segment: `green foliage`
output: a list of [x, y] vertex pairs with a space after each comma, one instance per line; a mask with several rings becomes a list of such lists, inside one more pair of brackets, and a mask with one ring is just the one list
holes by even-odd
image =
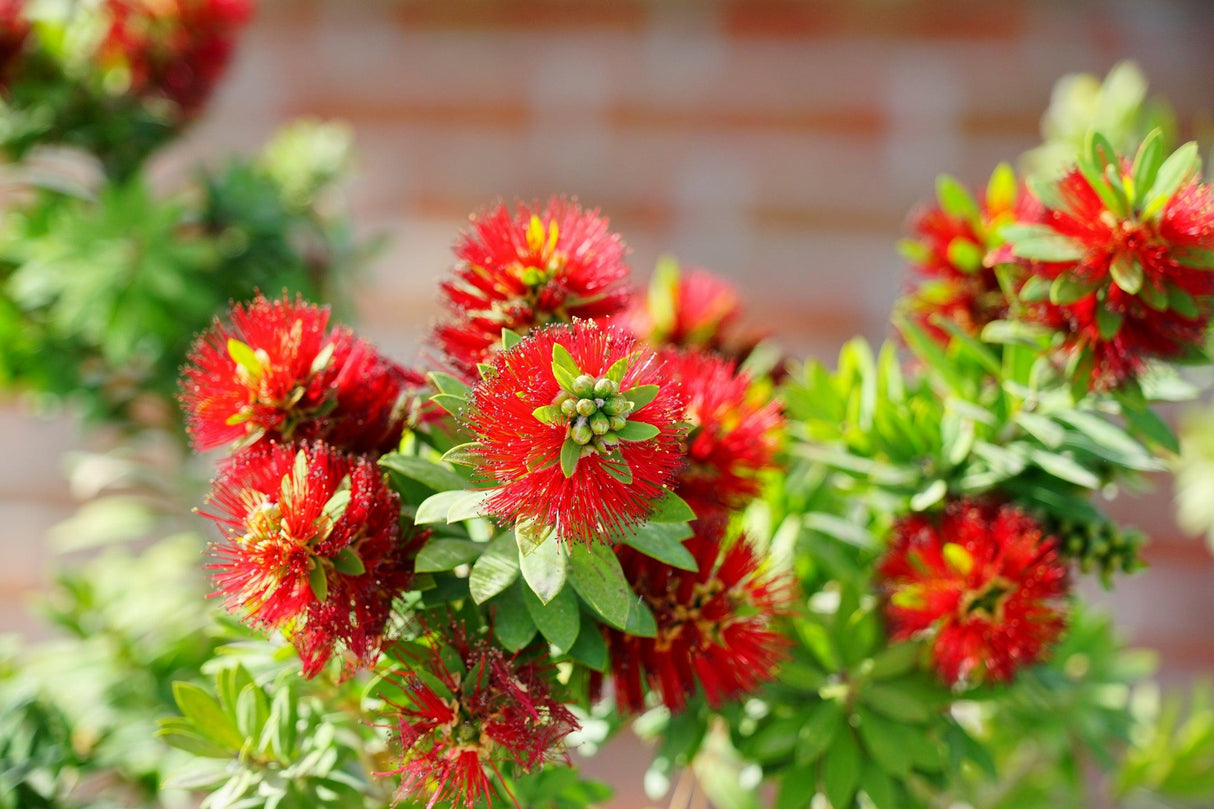
[[[245, 161], [231, 160], [216, 174], [199, 176], [198, 188], [165, 198], [153, 193], [140, 176], [68, 192], [47, 185], [30, 189], [30, 201], [0, 214], [0, 337], [0, 385], [79, 402], [89, 416], [128, 425], [141, 418], [159, 422], [174, 420], [177, 374], [192, 340], [230, 300], [248, 300], [258, 288], [273, 296], [285, 290], [319, 300], [335, 294], [337, 276], [358, 266], [365, 252], [352, 241], [347, 223], [321, 210], [327, 181], [335, 177], [331, 154], [312, 154], [303, 146], [319, 137], [302, 138], [289, 129], [280, 138], [294, 141], [293, 164], [278, 156], [273, 173]], [[310, 189], [313, 195], [301, 198], [301, 189]]]
[[1132, 706], [1135, 722], [1131, 737], [1132, 744], [1119, 769], [1116, 787], [1121, 796], [1149, 793], [1162, 798], [1171, 806], [1196, 807], [1208, 805], [1209, 797], [1214, 791], [1214, 691], [1208, 681], [1193, 685], [1186, 704], [1179, 694], [1162, 695], [1158, 686], [1147, 684], [1139, 687], [1133, 697]]

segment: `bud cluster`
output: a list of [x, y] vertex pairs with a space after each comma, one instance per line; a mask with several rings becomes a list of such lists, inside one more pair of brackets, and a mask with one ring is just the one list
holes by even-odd
[[562, 389], [553, 402], [568, 420], [567, 435], [577, 444], [601, 453], [606, 453], [621, 440], [618, 434], [627, 425], [627, 417], [634, 409], [634, 404], [619, 393], [619, 384], [608, 377], [595, 378], [588, 374], [582, 374], [575, 379], [572, 392]]

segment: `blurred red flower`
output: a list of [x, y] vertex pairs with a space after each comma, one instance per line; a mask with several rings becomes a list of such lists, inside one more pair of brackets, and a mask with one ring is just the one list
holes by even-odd
[[899, 641], [923, 635], [929, 636], [935, 668], [943, 681], [952, 686], [1010, 680], [1018, 669], [1042, 660], [1067, 624], [1066, 599], [1069, 593], [1069, 569], [1054, 537], [1045, 535], [1037, 521], [1014, 506], [967, 499], [951, 500], [940, 515], [912, 514], [896, 521], [890, 546], [878, 565], [878, 580], [887, 596], [885, 611], [893, 641]]

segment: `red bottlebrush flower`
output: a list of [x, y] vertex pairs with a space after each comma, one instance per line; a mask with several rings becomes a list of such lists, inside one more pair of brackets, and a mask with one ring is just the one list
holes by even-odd
[[175, 102], [185, 116], [192, 117], [204, 105], [231, 59], [237, 33], [251, 17], [254, 8], [251, 0], [105, 0], [110, 25], [100, 49], [100, 57], [104, 63], [122, 65], [130, 72], [131, 91], [137, 95], [161, 95]]
[[1147, 359], [1178, 359], [1201, 345], [1214, 308], [1214, 195], [1209, 186], [1200, 184], [1194, 149], [1173, 154], [1176, 183], [1172, 190], [1152, 188], [1155, 177], [1138, 175], [1130, 161], [1105, 160], [1105, 149], [1100, 152], [1100, 166], [1118, 173], [1128, 199], [1118, 199], [1107, 178], [1096, 178], [1077, 167], [1052, 186], [1044, 186], [1037, 214], [1006, 230], [1010, 243], [999, 257], [1019, 264], [1025, 274], [1019, 297], [1025, 302], [1024, 318], [1058, 330], [1066, 358], [1091, 363], [1089, 387], [1094, 390], [1111, 390], [1138, 375]]
[[656, 638], [645, 638], [605, 628], [618, 707], [623, 713], [643, 710], [646, 684], [659, 692], [664, 704], [674, 711], [681, 710], [700, 685], [710, 706], [717, 707], [725, 700], [754, 690], [773, 675], [788, 641], [771, 626], [775, 617], [789, 612], [795, 592], [790, 578], [763, 572], [757, 551], [744, 539], [724, 541], [724, 520], [702, 519], [695, 524], [697, 534], [685, 542], [699, 566], [695, 573], [663, 564], [630, 547], [619, 545], [615, 552], [634, 591], [653, 612], [657, 626]]
[[562, 539], [583, 541], [614, 536], [647, 518], [680, 463], [678, 422], [683, 406], [677, 381], [663, 379], [656, 355], [621, 330], [586, 320], [539, 329], [507, 351], [496, 354], [484, 379], [473, 386], [463, 420], [477, 441], [478, 479], [497, 488], [486, 502], [489, 511], [507, 524], [523, 519], [543, 528], [554, 528]]
[[700, 268], [681, 268], [672, 261], [659, 262], [647, 296], [637, 296], [623, 317], [624, 324], [639, 337], [653, 345], [719, 350], [726, 344], [742, 310], [737, 290], [727, 281]]
[[30, 25], [23, 15], [24, 0], [0, 0], [0, 93], [8, 87], [11, 74], [20, 58], [30, 31]]
[[393, 599], [411, 585], [414, 550], [424, 537], [402, 541], [399, 525], [400, 502], [372, 460], [348, 456], [320, 443], [301, 445], [268, 444], [249, 449], [231, 458], [215, 482], [210, 502], [216, 513], [207, 515], [223, 529], [226, 540], [215, 547], [216, 562], [211, 566], [218, 593], [228, 610], [245, 617], [251, 625], [282, 630], [299, 650], [305, 677], [314, 676], [339, 649], [347, 655], [349, 670], [371, 664], [377, 656]]
[[471, 809], [480, 801], [492, 804], [493, 788], [488, 777], [490, 771], [501, 780], [501, 767], [508, 764], [526, 773], [549, 762], [566, 760], [561, 741], [579, 725], [566, 706], [551, 696], [544, 666], [508, 656], [483, 638], [472, 640], [462, 626], [456, 625], [442, 647], [432, 647], [417, 655], [412, 668], [398, 674], [403, 701], [394, 705], [394, 725], [403, 751], [400, 768], [384, 775], [401, 775], [398, 797], [421, 797], [429, 790], [428, 809], [441, 802], [453, 806], [461, 804]]
[[938, 187], [939, 204], [913, 213], [910, 226], [916, 236], [902, 243], [901, 250], [912, 262], [912, 290], [901, 304], [916, 323], [940, 342], [948, 341], [948, 333], [933, 321], [937, 316], [953, 322], [971, 334], [978, 334], [987, 323], [1004, 318], [1008, 311], [1008, 302], [993, 269], [985, 260], [989, 252], [1001, 244], [997, 230], [1014, 219], [1025, 204], [1010, 166], [1002, 165], [992, 175], [984, 198], [980, 204], [951, 178], [941, 178]]
[[895, 523], [891, 544], [878, 566], [878, 578], [888, 598], [885, 611], [894, 641], [929, 635], [936, 670], [943, 681], [953, 686], [989, 681], [1009, 681], [1018, 669], [1041, 660], [1067, 625], [1066, 599], [1069, 593], [1069, 571], [1054, 536], [1045, 536], [1038, 521], [1013, 506], [966, 499], [952, 500], [940, 515], [909, 515]]
[[259, 295], [251, 304], [232, 306], [229, 325], [218, 320], [198, 339], [189, 354], [181, 385], [181, 398], [193, 444], [200, 452], [237, 441], [322, 439], [347, 452], [381, 454], [397, 447], [407, 421], [419, 406], [413, 393], [425, 384], [423, 376], [383, 358], [373, 347], [341, 328], [328, 331], [329, 309], [286, 298], [272, 302]]
[[505, 328], [523, 335], [537, 326], [580, 318], [601, 318], [620, 312], [631, 296], [625, 284], [630, 269], [624, 260], [627, 250], [619, 236], [607, 230], [608, 222], [596, 211], [583, 211], [575, 202], [553, 197], [545, 207], [520, 205], [513, 216], [504, 205], [471, 220], [471, 227], [454, 249], [460, 263], [455, 270], [455, 278], [441, 284], [442, 302], [448, 316], [436, 327], [434, 338], [453, 367], [469, 379], [475, 379], [478, 363], [486, 362], [499, 343]]
[[664, 377], [681, 380], [686, 404], [683, 420], [692, 426], [684, 441], [687, 463], [676, 479], [675, 489], [701, 517], [711, 509], [738, 509], [760, 493], [760, 472], [775, 468], [774, 457], [783, 421], [779, 404], [755, 389], [749, 375], [736, 371], [735, 363], [717, 356], [697, 351], [681, 352], [669, 350], [662, 354]]

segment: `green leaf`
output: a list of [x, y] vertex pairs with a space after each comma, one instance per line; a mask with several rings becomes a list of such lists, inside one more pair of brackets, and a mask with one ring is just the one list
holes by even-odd
[[691, 571], [697, 571], [697, 564], [695, 558], [682, 542], [693, 535], [692, 529], [685, 523], [656, 523], [650, 522], [632, 530], [620, 538], [620, 541], [653, 558], [673, 567]]
[[464, 489], [468, 484], [461, 475], [433, 461], [424, 458], [396, 453], [391, 453], [380, 458], [379, 463], [380, 467], [409, 479], [416, 481], [436, 492]]
[[417, 555], [414, 568], [418, 572], [438, 572], [450, 570], [465, 564], [469, 564], [479, 557], [485, 545], [464, 539], [436, 538], [428, 541]]
[[909, 731], [905, 725], [898, 725], [863, 709], [859, 709], [857, 713], [859, 721], [858, 728], [861, 740], [873, 759], [887, 772], [894, 776], [903, 777], [909, 773], [912, 764], [911, 751], [915, 743], [920, 742], [922, 733], [917, 734]]
[[936, 184], [937, 197], [944, 211], [952, 217], [964, 220], [972, 224], [979, 224], [981, 220], [980, 210], [976, 202], [968, 190], [955, 179], [948, 175], [939, 175]]
[[1087, 279], [1080, 278], [1070, 272], [1065, 272], [1058, 276], [1052, 283], [1049, 290], [1049, 301], [1057, 305], [1065, 305], [1074, 303], [1086, 297], [1096, 291], [1100, 284]]
[[537, 628], [531, 618], [524, 597], [525, 587], [521, 582], [509, 587], [488, 603], [491, 610], [494, 634], [508, 652], [516, 652], [528, 645], [536, 634]]
[[1020, 288], [1018, 296], [1021, 301], [1028, 302], [1041, 302], [1050, 299], [1053, 283], [1046, 276], [1036, 275], [1031, 275]]
[[566, 580], [567, 572], [567, 555], [563, 544], [553, 533], [549, 533], [546, 540], [528, 550], [524, 550], [522, 539], [517, 537], [520, 554], [520, 568], [525, 582], [542, 603], [547, 604], [561, 592]]
[[874, 537], [862, 526], [854, 522], [826, 512], [811, 512], [803, 517], [803, 525], [808, 529], [861, 549], [872, 549], [876, 544]]
[[327, 601], [328, 589], [327, 575], [323, 566], [311, 559], [308, 575], [309, 585], [312, 592], [318, 602], [323, 602]]
[[261, 361], [257, 356], [255, 351], [249, 345], [230, 337], [227, 342], [227, 351], [232, 360], [239, 366], [244, 369], [253, 380], [259, 379], [265, 371]]
[[938, 376], [952, 391], [961, 392], [967, 385], [967, 379], [954, 367], [955, 363], [950, 360], [942, 346], [915, 323], [908, 319], [904, 319], [896, 325], [911, 351], [927, 366], [928, 373]]
[[1081, 260], [1087, 252], [1081, 243], [1062, 235], [1045, 225], [1023, 224], [1012, 224], [1003, 227], [999, 233], [1012, 247], [1013, 254], [1024, 259], [1046, 262], [1067, 262]]
[[438, 405], [451, 416], [459, 419], [467, 405], [467, 399], [451, 394], [440, 393], [430, 397], [430, 401]]
[[483, 459], [478, 452], [481, 445], [477, 442], [468, 442], [454, 447], [443, 454], [440, 460], [447, 463], [465, 466], [477, 467], [481, 465]]
[[570, 437], [566, 437], [562, 445], [560, 457], [560, 465], [562, 472], [566, 478], [570, 478], [575, 474], [583, 447]]
[[633, 597], [629, 606], [629, 613], [624, 628], [625, 634], [641, 637], [654, 638], [657, 634], [656, 620], [650, 608], [640, 597]]
[[650, 440], [660, 434], [660, 429], [655, 425], [644, 422], [629, 420], [622, 429], [615, 431], [615, 435], [624, 441], [635, 442]]
[[652, 523], [685, 523], [697, 518], [694, 510], [680, 497], [669, 489], [665, 491], [653, 505], [653, 509], [647, 520]]
[[821, 767], [822, 787], [832, 807], [850, 807], [858, 785], [861, 760], [859, 745], [850, 731], [837, 734], [834, 744], [825, 751]]
[[641, 353], [639, 352], [633, 352], [621, 358], [613, 363], [608, 369], [604, 376], [618, 384], [621, 383], [628, 369]]
[[895, 642], [888, 645], [871, 658], [872, 664], [868, 672], [870, 678], [875, 681], [880, 681], [897, 678], [906, 674], [916, 667], [923, 650], [921, 645], [916, 642]]
[[217, 700], [198, 685], [176, 680], [172, 685], [174, 699], [178, 707], [190, 722], [194, 730], [206, 739], [234, 751], [239, 751], [244, 744], [245, 738], [240, 732], [230, 716], [220, 706]]
[[932, 507], [944, 499], [948, 491], [948, 486], [946, 481], [937, 478], [911, 497], [910, 502], [911, 511], [924, 511]]
[[1179, 440], [1172, 430], [1153, 410], [1146, 406], [1136, 407], [1129, 404], [1119, 396], [1122, 414], [1128, 426], [1134, 434], [1148, 441], [1153, 442], [1173, 453], [1180, 453], [1180, 448]]
[[501, 336], [503, 350], [507, 352], [523, 340], [522, 336], [510, 329], [503, 329]]
[[1194, 319], [1200, 315], [1200, 311], [1192, 297], [1184, 290], [1174, 284], [1168, 283], [1168, 298], [1169, 308], [1185, 318]]
[[473, 566], [469, 579], [469, 590], [474, 602], [481, 604], [503, 591], [518, 579], [520, 571], [519, 556], [516, 540], [512, 533], [508, 532], [495, 537], [489, 544]]
[[554, 425], [559, 424], [565, 421], [565, 416], [560, 407], [555, 405], [544, 405], [534, 409], [532, 415], [539, 421], [547, 425]]
[[845, 727], [846, 717], [842, 704], [837, 700], [826, 700], [814, 699], [805, 713], [806, 717], [799, 732], [795, 755], [795, 759], [798, 764], [809, 765], [816, 761], [833, 743], [840, 730]]
[[193, 724], [187, 720], [175, 718], [161, 718], [155, 736], [171, 746], [196, 756], [208, 758], [231, 759], [236, 751], [215, 742], [204, 736], [195, 729]]
[[871, 761], [867, 761], [862, 768], [860, 787], [868, 797], [875, 809], [900, 809], [904, 804], [899, 800], [897, 790], [893, 781], [880, 766]]
[[480, 517], [486, 516], [485, 505], [488, 499], [494, 494], [496, 490], [464, 490], [455, 493], [461, 496], [454, 499], [451, 503], [446, 516], [448, 523], [455, 523]]
[[[876, 683], [861, 691], [860, 698], [867, 705], [883, 715], [899, 722], [916, 724], [925, 722], [931, 715], [932, 706], [919, 689], [909, 686], [901, 680], [893, 680], [887, 683]], [[913, 644], [903, 644], [914, 649]]]
[[495, 490], [468, 490], [462, 489], [455, 491], [445, 491], [437, 493], [427, 498], [418, 507], [413, 521], [417, 525], [458, 522], [476, 517], [484, 516], [484, 504], [494, 494]]
[[567, 653], [570, 658], [599, 672], [604, 672], [608, 671], [609, 659], [608, 648], [600, 627], [596, 625], [590, 625], [580, 630], [576, 640]]
[[542, 602], [533, 591], [523, 588], [523, 598], [528, 614], [546, 640], [563, 653], [572, 647], [580, 631], [580, 616], [577, 596], [569, 589], [562, 590], [546, 603]]
[[1184, 144], [1164, 160], [1158, 171], [1155, 181], [1144, 199], [1142, 214], [1144, 218], [1151, 219], [1161, 212], [1184, 183], [1197, 175], [1200, 171], [1200, 158], [1197, 144], [1191, 141]]
[[1026, 182], [1029, 189], [1032, 193], [1048, 210], [1070, 213], [1070, 205], [1067, 199], [1061, 194], [1060, 185], [1057, 181], [1044, 179], [1034, 176], [1029, 176]]
[[627, 462], [617, 452], [610, 455], [605, 456], [600, 460], [600, 467], [615, 479], [626, 485], [633, 483], [633, 476], [630, 468]]
[[562, 345], [558, 343], [554, 343], [552, 349], [552, 363], [554, 370], [559, 367], [568, 373], [571, 379], [581, 375], [582, 372], [577, 363], [568, 350]]
[[1029, 459], [1045, 472], [1061, 480], [1089, 489], [1098, 489], [1101, 484], [1099, 476], [1070, 458], [1066, 456], [1039, 449], [1030, 449], [1028, 453]]
[[1124, 319], [1122, 315], [1109, 309], [1105, 306], [1101, 306], [1097, 309], [1096, 318], [1099, 334], [1102, 340], [1111, 340], [1116, 336], [1120, 329]]
[[1131, 295], [1137, 295], [1143, 287], [1144, 277], [1144, 271], [1137, 258], [1132, 253], [1125, 252], [1116, 254], [1110, 265], [1110, 274], [1113, 280], [1122, 290]]
[[469, 385], [453, 376], [440, 372], [430, 372], [428, 375], [434, 387], [442, 394], [447, 394], [465, 400], [471, 394], [471, 389]]
[[1009, 210], [1014, 206], [1018, 191], [1018, 185], [1014, 171], [1008, 163], [999, 163], [992, 173], [986, 188], [986, 205], [988, 210], [994, 212]]
[[625, 391], [622, 391], [621, 395], [633, 404], [633, 413], [637, 412], [652, 402], [660, 392], [660, 386], [651, 384], [635, 386]]
[[1163, 161], [1163, 144], [1162, 131], [1158, 127], [1149, 133], [1138, 149], [1131, 170], [1131, 174], [1135, 198], [1139, 201], [1143, 200], [1144, 196], [1154, 185]]
[[366, 573], [366, 568], [363, 561], [355, 549], [351, 546], [347, 546], [340, 551], [333, 559], [334, 568], [339, 572], [351, 576], [358, 576]]
[[618, 560], [610, 546], [597, 542], [589, 545], [578, 543], [569, 548], [569, 580], [576, 592], [593, 612], [606, 622], [618, 629], [623, 629], [627, 626], [633, 594]]

